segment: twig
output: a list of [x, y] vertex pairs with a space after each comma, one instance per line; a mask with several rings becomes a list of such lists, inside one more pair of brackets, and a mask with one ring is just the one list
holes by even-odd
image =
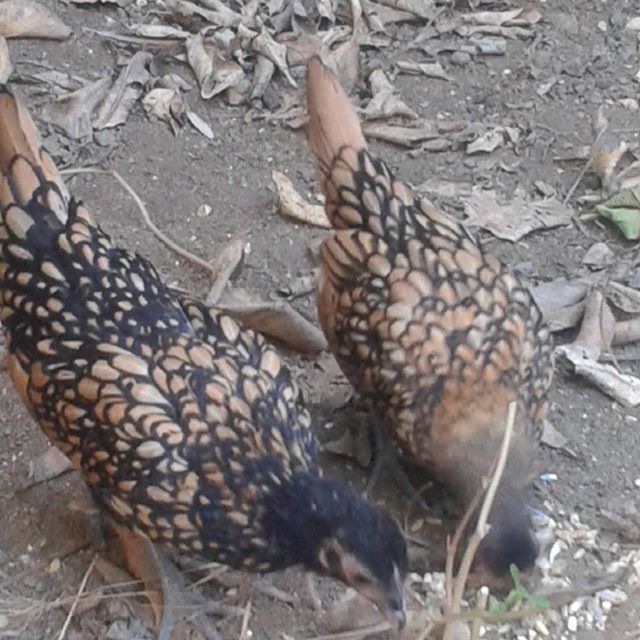
[[312, 637], [306, 640], [358, 640], [376, 634], [382, 633], [390, 630], [393, 628], [390, 622], [386, 621], [377, 624], [348, 631]]
[[92, 168], [86, 168], [70, 169], [62, 170], [60, 173], [64, 175], [71, 175], [87, 173], [111, 175], [127, 192], [134, 201], [140, 212], [146, 224], [155, 236], [168, 247], [173, 251], [185, 259], [197, 265], [207, 271], [214, 281], [217, 275], [210, 263], [189, 251], [183, 248], [166, 235], [152, 220], [145, 205], [142, 200], [136, 192], [129, 184], [117, 171]]
[[572, 185], [563, 199], [562, 203], [566, 205], [570, 199], [584, 177], [587, 171], [591, 165], [591, 158], [589, 158], [582, 168], [580, 172]]
[[251, 613], [252, 607], [252, 601], [250, 597], [245, 607], [242, 619], [240, 632], [239, 636], [239, 640], [247, 640], [248, 635], [247, 635]]
[[514, 427], [517, 407], [516, 402], [511, 402], [508, 409], [507, 422], [499, 457], [485, 496], [474, 532], [469, 542], [462, 559], [457, 576], [453, 596], [454, 613], [458, 612], [473, 559], [478, 547], [488, 532], [487, 522], [506, 463]]
[[[444, 638], [453, 637], [453, 627], [459, 623], [459, 619], [455, 615], [460, 613], [462, 599], [474, 557], [480, 544], [488, 532], [488, 519], [507, 460], [516, 417], [517, 406], [515, 402], [511, 402], [508, 408], [506, 425], [499, 454], [487, 488], [474, 531], [469, 540], [463, 556], [455, 580], [453, 576], [453, 563], [459, 542], [469, 519], [474, 512], [482, 494], [481, 490], [476, 494], [456, 530], [453, 540], [447, 544], [447, 554], [445, 580], [445, 621]], [[421, 636], [420, 640], [425, 640], [432, 629], [427, 629]], [[477, 609], [474, 613], [478, 614]]]
[[450, 542], [447, 538], [447, 551], [445, 571], [445, 601], [450, 607], [453, 600], [452, 588], [454, 583], [453, 574], [454, 563], [460, 541], [472, 516], [475, 512], [485, 491], [485, 487], [481, 485], [470, 503], [457, 527], [453, 537]]
[[88, 568], [85, 573], [75, 597], [59, 634], [57, 640], [64, 640], [69, 626], [83, 593], [96, 561], [96, 557], [94, 556]]

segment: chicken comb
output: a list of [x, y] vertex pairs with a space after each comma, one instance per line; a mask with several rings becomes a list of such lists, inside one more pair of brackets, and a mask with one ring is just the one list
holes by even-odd
[[56, 167], [48, 153], [43, 150], [38, 132], [32, 118], [20, 99], [7, 85], [0, 84], [0, 171], [2, 176], [0, 180], [0, 205], [6, 206], [13, 202], [22, 206], [30, 200], [38, 184], [47, 183], [55, 185], [64, 202], [69, 202], [70, 196]]
[[358, 117], [344, 90], [335, 76], [324, 64], [318, 56], [313, 56], [307, 64], [307, 106], [309, 117], [307, 134], [310, 145], [322, 172], [326, 173], [334, 160], [343, 148], [350, 147], [357, 151], [367, 147]]

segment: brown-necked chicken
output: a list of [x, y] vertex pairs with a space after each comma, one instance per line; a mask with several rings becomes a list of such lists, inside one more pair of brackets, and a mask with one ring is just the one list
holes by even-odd
[[480, 248], [458, 222], [416, 196], [408, 185], [395, 177], [387, 165], [368, 150], [356, 113], [339, 83], [317, 57], [308, 63], [307, 100], [309, 115], [308, 139], [317, 161], [320, 185], [326, 199], [325, 211], [335, 231], [321, 248], [322, 273], [318, 291], [318, 308], [321, 325], [343, 371], [359, 394], [370, 399], [401, 449], [445, 484], [464, 506], [476, 493], [483, 477], [489, 474], [503, 438], [508, 406], [514, 400], [517, 404], [517, 420], [509, 460], [490, 518], [491, 531], [483, 543], [481, 558], [495, 573], [504, 573], [512, 563], [522, 569], [531, 566], [538, 552], [530, 530], [525, 495], [536, 450], [536, 434], [547, 409], [546, 394], [553, 373], [550, 334], [532, 297], [516, 276], [495, 257]]

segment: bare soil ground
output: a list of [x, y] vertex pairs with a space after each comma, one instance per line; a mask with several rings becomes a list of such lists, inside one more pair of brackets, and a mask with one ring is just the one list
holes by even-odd
[[[583, 163], [554, 161], [569, 149], [591, 144], [591, 114], [604, 103], [610, 120], [633, 148], [639, 146], [639, 113], [621, 105], [620, 99], [638, 97], [638, 39], [621, 29], [629, 18], [640, 13], [638, 4], [628, 0], [550, 0], [543, 4], [543, 21], [536, 26], [536, 42], [509, 40], [507, 55], [476, 58], [458, 67], [445, 55], [441, 60], [456, 82], [401, 75], [394, 81], [403, 99], [422, 116], [435, 119], [439, 115], [488, 124], [518, 126], [524, 134], [518, 147], [505, 146], [488, 155], [466, 156], [463, 149], [412, 153], [385, 144], [372, 143], [401, 177], [416, 185], [432, 178], [486, 184], [508, 195], [518, 186], [531, 195], [540, 179], [564, 196]], [[149, 120], [138, 104], [108, 150], [108, 165], [123, 174], [146, 203], [156, 223], [178, 243], [203, 257], [213, 258], [231, 238], [243, 232], [252, 249], [234, 285], [269, 297], [314, 267], [309, 252], [323, 232], [284, 220], [277, 214], [271, 169], [286, 173], [303, 195], [314, 192], [314, 171], [302, 131], [290, 131], [277, 123], [245, 122], [246, 107], [228, 107], [220, 98], [202, 102], [196, 89], [187, 94], [188, 104], [212, 124], [215, 138], [211, 142], [187, 126], [175, 136], [165, 124]], [[0, 381], [0, 638], [49, 639], [57, 637], [67, 612], [64, 607], [40, 605], [75, 593], [93, 555], [86, 516], [69, 508], [70, 502], [84, 493], [81, 481], [72, 473], [28, 489], [29, 462], [49, 445], [22, 405], [4, 373]], [[640, 413], [620, 405], [561, 367], [554, 380], [550, 420], [566, 437], [575, 457], [544, 447], [540, 470], [558, 479], [537, 483], [535, 505], [561, 524], [573, 515], [598, 533], [596, 543], [583, 554], [580, 543], [562, 552], [562, 576], [570, 577], [575, 590], [607, 577], [607, 566], [626, 550], [637, 549], [640, 541], [621, 538], [602, 517], [602, 509], [627, 518], [640, 502]], [[115, 66], [115, 48], [84, 28], [116, 28], [125, 20], [122, 11], [110, 5], [71, 6], [52, 0], [45, 2], [73, 28], [73, 36], [64, 42], [15, 40], [9, 46], [18, 75], [34, 60], [64, 72], [94, 79]], [[119, 242], [152, 260], [167, 280], [196, 293], [207, 294], [207, 275], [171, 252], [148, 231], [128, 195], [107, 175], [74, 176], [71, 188], [90, 206], [103, 226]], [[616, 253], [627, 247], [613, 228], [589, 224], [586, 233], [573, 226], [535, 232], [514, 245], [483, 234], [482, 240], [533, 283], [584, 273], [583, 255], [596, 240], [604, 240]], [[333, 414], [350, 396], [330, 357], [287, 356], [305, 386], [320, 438], [327, 438], [326, 422], [348, 423], [358, 416]], [[315, 613], [303, 604], [293, 607], [255, 593], [250, 627], [254, 640], [311, 637], [324, 631]], [[69, 640], [150, 637], [121, 599], [111, 598], [80, 607], [66, 635]], [[582, 622], [574, 633], [561, 618], [552, 638], [636, 638], [640, 628], [640, 592], [622, 580], [628, 600], [613, 607], [604, 630]], [[428, 553], [414, 552], [415, 573], [442, 571], [442, 533], [422, 524], [415, 510], [408, 523], [412, 536], [429, 542]], [[392, 27], [394, 46], [366, 55], [388, 69], [398, 59], [425, 60], [423, 55], [404, 46], [415, 36], [414, 26]], [[18, 88], [36, 115], [50, 98], [40, 85], [23, 83]], [[362, 485], [364, 474], [343, 459], [327, 457], [327, 467]], [[639, 374], [640, 346], [632, 346], [619, 354], [622, 371]], [[404, 517], [406, 506], [390, 484], [376, 496]], [[106, 151], [94, 143], [79, 151], [73, 165], [90, 165]], [[272, 579], [281, 589], [302, 590], [302, 576], [293, 570]], [[191, 79], [189, 70], [161, 50], [157, 55], [159, 63]], [[224, 639], [238, 638], [240, 619], [229, 619], [220, 624]], [[25, 609], [27, 626], [19, 631], [4, 604]], [[539, 630], [529, 635], [513, 622], [498, 637], [544, 637]], [[295, 300], [296, 307], [311, 318], [315, 315], [313, 295]], [[552, 75], [559, 82], [542, 97], [536, 89]], [[329, 600], [339, 592], [335, 585], [322, 582], [320, 593]], [[195, 213], [203, 203], [212, 206], [211, 215], [200, 217]], [[576, 193], [597, 184], [588, 176]], [[88, 588], [102, 583], [94, 571]]]

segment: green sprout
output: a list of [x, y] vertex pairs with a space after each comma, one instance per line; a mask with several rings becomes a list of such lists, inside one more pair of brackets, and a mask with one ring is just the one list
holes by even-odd
[[495, 613], [503, 613], [511, 609], [518, 603], [523, 603], [537, 609], [547, 609], [549, 605], [548, 601], [543, 597], [529, 593], [522, 585], [517, 565], [511, 564], [510, 569], [510, 573], [513, 583], [513, 587], [504, 600], [500, 601], [492, 596], [490, 597], [489, 610]]

